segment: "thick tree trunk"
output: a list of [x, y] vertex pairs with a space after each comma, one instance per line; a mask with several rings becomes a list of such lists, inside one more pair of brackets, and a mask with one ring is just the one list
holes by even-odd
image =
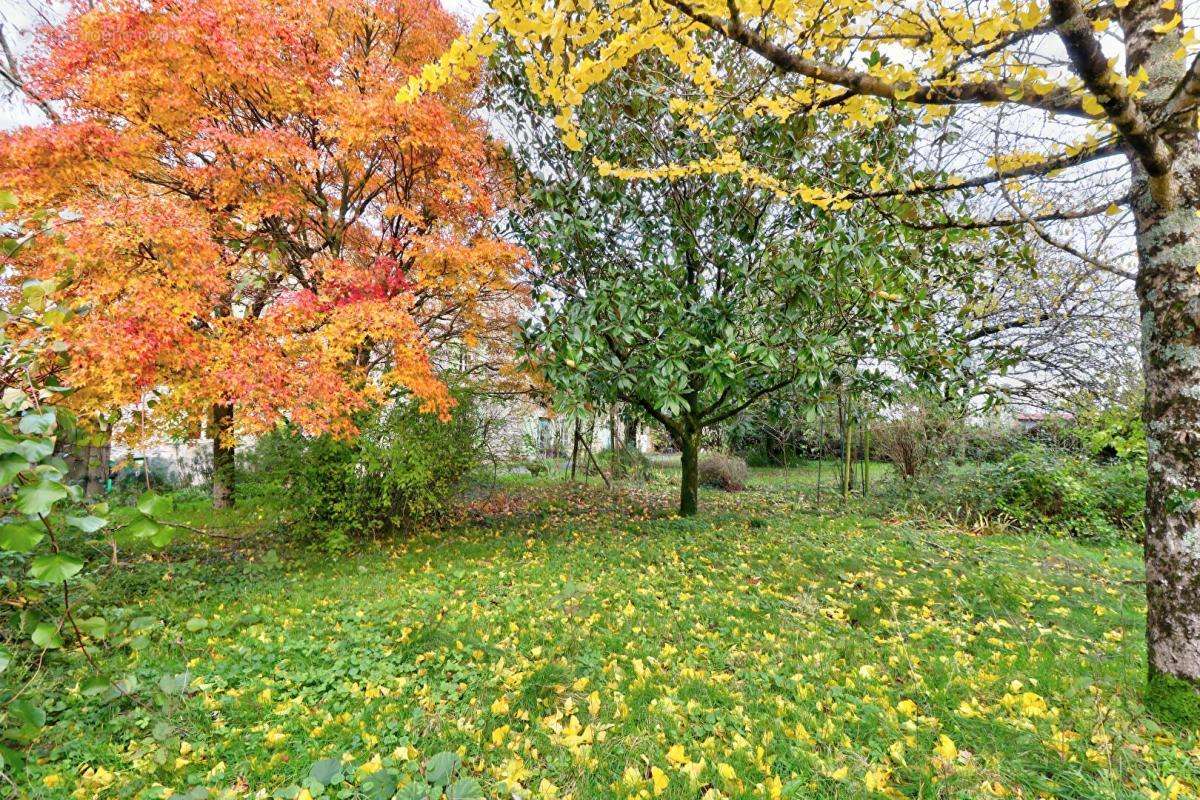
[[[1200, 725], [1200, 273], [1200, 151], [1194, 110], [1165, 119], [1158, 131], [1170, 153], [1170, 165], [1164, 174], [1150, 175], [1137, 154], [1132, 155], [1131, 195], [1139, 263], [1136, 285], [1142, 325], [1142, 353], [1146, 393], [1144, 409], [1148, 456], [1145, 546], [1147, 609], [1148, 688], [1147, 705], [1163, 720]], [[1179, 43], [1179, 30], [1160, 35], [1152, 26], [1169, 20], [1175, 9], [1145, 0], [1136, 0], [1119, 11], [1125, 35], [1127, 74], [1145, 68], [1149, 78], [1143, 103], [1157, 114], [1183, 80], [1187, 62], [1170, 56]]]
[[700, 444], [700, 437], [699, 432], [690, 430], [683, 433], [678, 442], [681, 452], [681, 475], [679, 512], [681, 516], [692, 516], [696, 514], [698, 509], [698, 494], [699, 480], [698, 463]]
[[235, 474], [233, 426], [234, 410], [232, 404], [213, 404], [210, 414], [210, 435], [212, 439], [212, 500], [214, 508], [228, 508], [234, 506], [234, 488]]
[[1196, 185], [1200, 172], [1200, 149], [1193, 140], [1177, 144], [1178, 181], [1185, 195], [1174, 208], [1164, 208], [1152, 196], [1146, 174], [1134, 166], [1133, 194], [1139, 261], [1137, 287], [1142, 325], [1143, 366], [1146, 388], [1144, 419], [1147, 432], [1148, 466], [1145, 544], [1149, 683], [1148, 702], [1158, 713], [1185, 723], [1200, 723], [1200, 415], [1200, 233]]

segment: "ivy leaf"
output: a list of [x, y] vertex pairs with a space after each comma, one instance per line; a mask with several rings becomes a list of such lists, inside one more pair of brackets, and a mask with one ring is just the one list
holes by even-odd
[[86, 634], [94, 639], [105, 639], [108, 635], [108, 624], [105, 618], [98, 616], [95, 616], [79, 620], [78, 625], [82, 633]]
[[31, 639], [35, 645], [44, 649], [57, 649], [62, 647], [64, 642], [53, 623], [43, 622], [38, 624], [31, 635]]
[[5, 486], [11, 483], [19, 474], [30, 466], [29, 462], [21, 456], [15, 453], [7, 453], [0, 457], [0, 486]]
[[25, 726], [35, 729], [44, 727], [47, 717], [45, 710], [26, 699], [22, 699], [13, 703], [9, 708], [10, 713]]
[[44, 532], [38, 527], [30, 523], [10, 523], [0, 526], [0, 549], [23, 553], [31, 551], [44, 537]]
[[40, 556], [34, 559], [30, 568], [30, 574], [36, 578], [52, 582], [58, 582], [65, 581], [79, 572], [84, 566], [83, 560], [75, 556], [64, 553], [54, 553]]
[[342, 772], [342, 767], [340, 759], [330, 758], [325, 758], [314, 763], [310, 769], [310, 778], [323, 786], [328, 786], [340, 779]]
[[156, 521], [144, 515], [140, 515], [125, 525], [121, 532], [132, 539], [149, 539], [157, 533], [160, 526]]
[[139, 498], [137, 502], [137, 509], [149, 517], [159, 517], [171, 511], [173, 505], [170, 498], [158, 494], [152, 491], [146, 491]]
[[44, 478], [39, 483], [22, 487], [17, 491], [15, 506], [20, 513], [30, 516], [43, 515], [49, 512], [55, 503], [67, 497], [69, 492], [64, 485], [59, 482]]
[[107, 525], [107, 519], [93, 515], [89, 515], [81, 517], [66, 516], [65, 522], [69, 525], [87, 533], [92, 533]]
[[480, 785], [474, 778], [463, 778], [456, 781], [447, 788], [445, 796], [447, 800], [481, 800], [483, 796], [482, 790]]
[[18, 424], [19, 431], [27, 435], [46, 435], [54, 429], [57, 419], [55, 411], [51, 409], [43, 412], [30, 412], [23, 415]]
[[0, 432], [0, 453], [11, 453], [20, 455], [28, 461], [35, 462], [42, 460], [52, 454], [54, 449], [54, 440], [50, 438], [39, 438], [17, 437], [8, 432]]
[[444, 786], [448, 784], [453, 773], [460, 763], [459, 755], [451, 751], [443, 751], [429, 758], [425, 765], [425, 778], [428, 783], [437, 786]]

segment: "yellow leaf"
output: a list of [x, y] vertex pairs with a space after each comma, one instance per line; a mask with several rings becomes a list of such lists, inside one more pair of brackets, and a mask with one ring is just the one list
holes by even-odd
[[1180, 14], [1176, 13], [1168, 22], [1163, 23], [1153, 26], [1152, 30], [1157, 33], [1162, 34], [1168, 33], [1180, 25], [1182, 19]]
[[656, 796], [662, 794], [666, 789], [669, 783], [669, 778], [659, 767], [655, 766], [651, 768], [651, 779], [654, 793]]
[[941, 734], [938, 743], [934, 748], [934, 753], [945, 761], [952, 761], [957, 758], [958, 752], [956, 745], [947, 735]]

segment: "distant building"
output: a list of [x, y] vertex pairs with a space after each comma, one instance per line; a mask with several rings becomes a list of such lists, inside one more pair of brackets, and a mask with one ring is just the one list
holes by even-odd
[[[575, 425], [574, 421], [555, 414], [544, 406], [522, 397], [495, 404], [486, 410], [486, 437], [489, 449], [498, 460], [518, 461], [530, 458], [567, 458], [571, 456]], [[613, 439], [607, 415], [598, 415], [579, 424], [580, 440], [589, 446], [593, 453], [612, 448]], [[639, 425], [636, 434], [637, 449], [644, 453], [652, 452], [653, 448], [649, 431], [645, 425]], [[617, 441], [622, 443], [625, 433], [618, 429]]]

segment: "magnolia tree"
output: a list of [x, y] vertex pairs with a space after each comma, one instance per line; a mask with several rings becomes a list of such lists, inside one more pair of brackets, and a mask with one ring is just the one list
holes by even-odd
[[[929, 149], [957, 151], [935, 171], [916, 170], [912, 156], [870, 163], [870, 180], [849, 183], [837, 176], [818, 176], [788, 187], [802, 201], [835, 208], [886, 198], [945, 197], [948, 215], [937, 220], [945, 225], [1026, 225], [1077, 255], [1134, 283], [1140, 307], [1146, 420], [1149, 439], [1146, 546], [1149, 667], [1152, 705], [1185, 709], [1188, 717], [1200, 720], [1200, 419], [1200, 211], [1198, 118], [1200, 68], [1193, 31], [1178, 0], [926, 2], [839, 0], [817, 3], [734, 0], [562, 0], [550, 3], [496, 0], [470, 36], [413, 81], [397, 98], [404, 102], [461, 71], [469, 56], [489, 49], [498, 29], [518, 41], [535, 92], [553, 106], [566, 143], [582, 145], [576, 112], [586, 95], [641, 52], [658, 51], [689, 83], [677, 99], [691, 110], [692, 125], [706, 131], [713, 106], [780, 118], [821, 110], [837, 115], [850, 130], [871, 130], [902, 109], [915, 109], [932, 131], [945, 129], [947, 117], [985, 134], [926, 142]], [[770, 79], [729, 92], [704, 44], [712, 34], [753, 54], [775, 70]], [[1102, 215], [1122, 218], [1134, 251], [1127, 262], [1108, 263], [1063, 231], [1070, 222], [1093, 234]], [[745, 164], [749, 143], [723, 140], [724, 163]], [[963, 197], [989, 192], [991, 202], [963, 201]], [[775, 178], [742, 170], [748, 182]]]
[[191, 430], [205, 417], [214, 442], [214, 502], [231, 501], [234, 436], [268, 429], [284, 418], [310, 432], [351, 433], [355, 411], [400, 391], [443, 414], [452, 402], [430, 359], [430, 349], [447, 340], [470, 343], [510, 324], [516, 249], [491, 234], [491, 219], [503, 194], [483, 124], [470, 115], [475, 81], [470, 73], [411, 104], [398, 107], [393, 98], [410, 76], [454, 41], [460, 30], [435, 0], [340, 0], [330, 3], [189, 0], [182, 2], [71, 3], [62, 21], [39, 30], [25, 59], [0, 73], [45, 111], [47, 122], [0, 136], [0, 181], [33, 206], [60, 210], [57, 238], [36, 241], [5, 262], [16, 277], [70, 276], [67, 301], [104, 310], [73, 319], [70, 384], [80, 388], [72, 401], [83, 411], [140, 407], [148, 431]]
[[[510, 50], [495, 57], [494, 105], [510, 123], [525, 198], [511, 213], [513, 231], [530, 253], [538, 305], [524, 332], [532, 364], [567, 404], [629, 404], [660, 425], [681, 454], [680, 514], [697, 511], [698, 457], [703, 431], [736, 416], [761, 398], [790, 386], [815, 403], [830, 385], [855, 372], [878, 381], [901, 376], [920, 382], [951, 380], [967, 353], [962, 337], [941, 336], [940, 316], [956, 313], [943, 294], [928, 292], [927, 285], [954, 286], [972, 296], [978, 264], [950, 246], [944, 236], [905, 229], [868, 210], [837, 214], [789, 200], [781, 191], [743, 180], [735, 170], [712, 164], [660, 177], [655, 167], [720, 157], [712, 137], [694, 135], [673, 98], [669, 61], [644, 53], [587, 98], [575, 113], [583, 138], [578, 149], [562, 141]], [[896, 147], [903, 135], [884, 126], [859, 139], [824, 129], [813, 120], [750, 120], [730, 112], [710, 118], [721, 134], [750, 142], [763, 169], [787, 164], [790, 180], [819, 170], [844, 173], [850, 181], [862, 170], [862, 153]], [[728, 81], [751, 80], [759, 67], [718, 41], [713, 56], [722, 59]], [[645, 175], [609, 166], [617, 162], [639, 163]]]

